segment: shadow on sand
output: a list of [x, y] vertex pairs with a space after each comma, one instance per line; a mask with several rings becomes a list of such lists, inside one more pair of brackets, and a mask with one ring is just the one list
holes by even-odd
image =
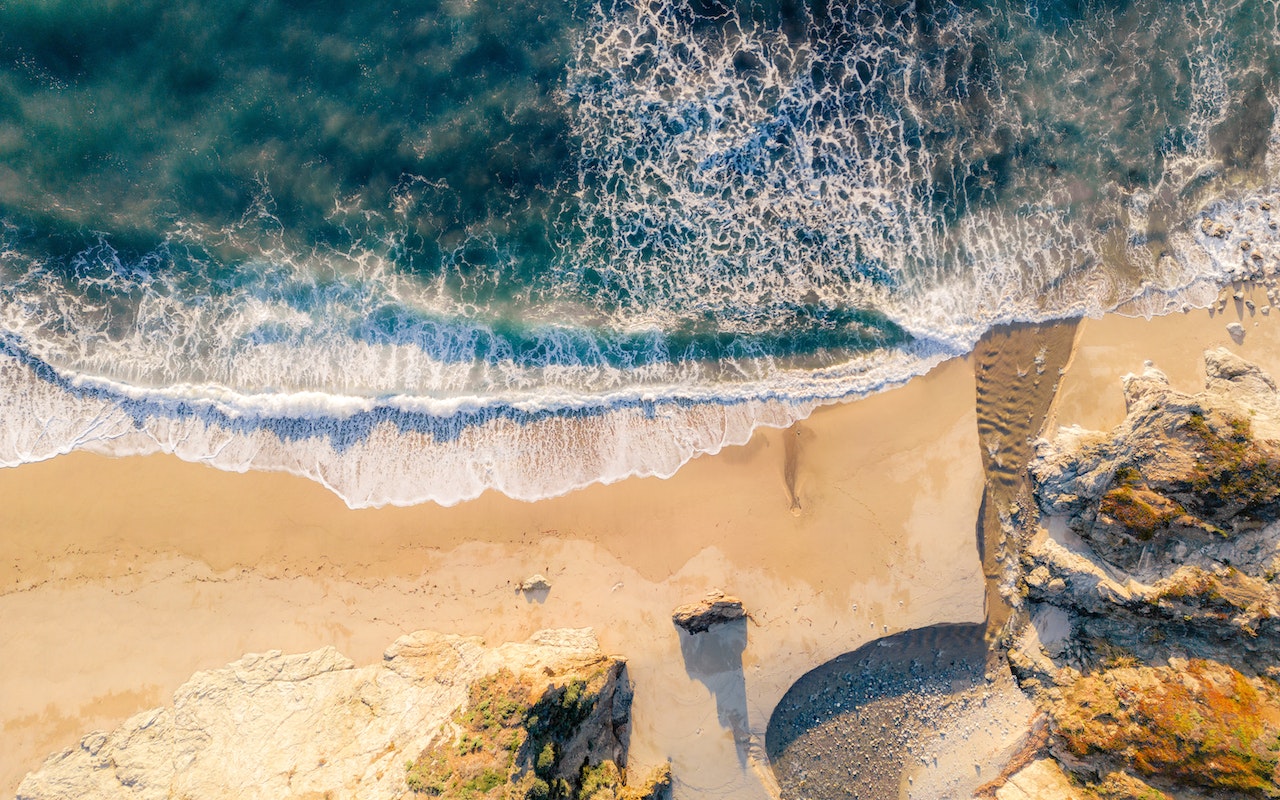
[[918, 759], [909, 748], [936, 729], [941, 710], [952, 696], [983, 684], [987, 654], [983, 624], [935, 626], [884, 637], [815, 668], [795, 683], [776, 707], [767, 727], [766, 749], [784, 798], [889, 800], [898, 798], [901, 776], [909, 759]]
[[688, 675], [706, 686], [715, 699], [719, 724], [733, 732], [739, 761], [746, 763], [749, 738], [747, 698], [742, 656], [747, 644], [747, 620], [743, 618], [714, 626], [706, 632], [692, 635], [683, 630], [678, 631], [682, 655]]

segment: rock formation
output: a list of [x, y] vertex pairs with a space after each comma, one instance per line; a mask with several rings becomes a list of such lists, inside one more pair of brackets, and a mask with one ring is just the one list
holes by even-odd
[[[176, 691], [172, 705], [137, 714], [113, 732], [90, 732], [77, 746], [52, 756], [19, 786], [19, 800], [47, 798], [398, 798], [444, 794], [475, 797], [659, 798], [670, 788], [659, 775], [645, 784], [647, 795], [624, 787], [631, 693], [623, 660], [602, 654], [590, 629], [542, 631], [523, 643], [487, 648], [477, 639], [422, 631], [399, 638], [385, 653], [382, 663], [358, 668], [331, 647], [294, 656], [275, 652], [247, 656], [223, 668], [198, 673]], [[443, 762], [451, 772], [432, 771]]]
[[713, 591], [700, 601], [681, 605], [673, 611], [672, 619], [674, 624], [693, 634], [705, 632], [713, 626], [739, 619], [748, 616], [740, 599], [736, 597], [728, 596], [719, 591]]
[[551, 584], [547, 578], [541, 574], [534, 574], [520, 583], [520, 591], [528, 593], [539, 592], [545, 592], [551, 590]]
[[1052, 759], [1039, 759], [1009, 778], [995, 793], [996, 800], [1079, 800], [1079, 790]]
[[[1050, 718], [1050, 753], [1082, 789], [1080, 797], [1280, 797], [1280, 632], [1280, 522], [1280, 404], [1273, 379], [1231, 352], [1220, 348], [1206, 353], [1206, 389], [1194, 396], [1175, 391], [1154, 366], [1123, 381], [1128, 416], [1111, 434], [1066, 427], [1052, 442], [1040, 441], [1032, 469], [1039, 509], [1027, 509], [1011, 598], [1029, 621], [1010, 644], [1009, 658], [1024, 687], [1036, 693]], [[1011, 784], [1052, 776], [1053, 764], [1044, 763], [1036, 775], [1016, 777]]]

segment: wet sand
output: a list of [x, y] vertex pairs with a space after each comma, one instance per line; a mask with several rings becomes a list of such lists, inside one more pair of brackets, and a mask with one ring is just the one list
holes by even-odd
[[[982, 489], [971, 363], [961, 358], [900, 389], [822, 409], [792, 429], [761, 431], [747, 445], [695, 460], [670, 479], [636, 479], [531, 504], [490, 495], [449, 509], [432, 506], [352, 511], [317, 484], [285, 474], [232, 474], [162, 456], [115, 459], [78, 453], [0, 472], [0, 775], [0, 793], [11, 794], [24, 773], [92, 729], [113, 727], [135, 712], [161, 704], [193, 672], [265, 650], [304, 651], [331, 644], [360, 663], [373, 662], [397, 635], [420, 627], [481, 636], [492, 642], [523, 639], [540, 627], [593, 626], [605, 648], [628, 657], [637, 692], [631, 761], [637, 768], [671, 759], [679, 797], [765, 798], [774, 793], [762, 746], [769, 717], [781, 696], [808, 670], [881, 636], [940, 623], [982, 621], [983, 579], [973, 531]], [[755, 619], [732, 642], [689, 642], [670, 622], [671, 609], [716, 587], [741, 596]], [[537, 571], [553, 583], [545, 597], [525, 597], [515, 585]]]
[[939, 626], [883, 638], [814, 669], [793, 686], [770, 719], [766, 748], [785, 797], [927, 800], [967, 797], [993, 777], [1025, 737], [1035, 715], [1034, 705], [1020, 692], [1005, 662], [990, 649], [1011, 616], [999, 589], [1003, 575], [1004, 530], [1011, 502], [1027, 499], [1026, 466], [1071, 354], [1079, 322], [1072, 321], [1004, 326], [987, 334], [974, 350], [976, 422], [986, 483], [974, 531], [986, 579], [985, 624]]
[[[1053, 408], [1048, 431], [1059, 425], [1076, 425], [1095, 430], [1110, 429], [1124, 418], [1124, 403], [1120, 388], [1121, 375], [1141, 372], [1145, 361], [1150, 360], [1169, 377], [1173, 388], [1192, 393], [1203, 390], [1205, 374], [1203, 352], [1210, 347], [1224, 347], [1256, 363], [1274, 377], [1280, 377], [1280, 308], [1264, 315], [1259, 310], [1268, 303], [1264, 285], [1250, 284], [1224, 289], [1225, 304], [1209, 310], [1199, 309], [1146, 320], [1115, 315], [1083, 321], [1074, 353]], [[1229, 323], [1240, 323], [1244, 329], [1243, 342], [1236, 342], [1226, 329]], [[1232, 296], [1238, 288], [1244, 299], [1238, 302]]]
[[1075, 340], [1081, 326], [1080, 320], [1066, 320], [1037, 325], [1023, 324], [1004, 326], [985, 335], [975, 349], [976, 412], [981, 454], [986, 480], [978, 527], [979, 546], [987, 582], [987, 640], [992, 643], [1001, 636], [1009, 620], [1009, 610], [1000, 593], [1006, 530], [1013, 502], [1032, 502], [1026, 469], [1033, 452], [1033, 442], [1045, 423], [1073, 353]]

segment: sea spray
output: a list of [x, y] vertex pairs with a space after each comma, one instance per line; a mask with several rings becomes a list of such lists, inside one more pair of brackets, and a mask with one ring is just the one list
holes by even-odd
[[271, 2], [231, 7], [194, 1], [78, 9], [18, 4], [0, 10], [0, 407], [0, 463], [14, 465], [81, 448], [117, 454], [162, 451], [229, 469], [289, 470], [323, 482], [354, 506], [462, 501], [490, 488], [527, 500], [632, 475], [669, 475], [692, 456], [746, 440], [757, 425], [787, 425], [819, 404], [894, 386], [967, 349], [994, 323], [1124, 310], [1150, 314], [1207, 302], [1222, 281], [1276, 272], [1280, 197], [1280, 22], [1273, 2], [843, 4], [812, 10], [774, 3], [664, 2], [401, 4], [393, 15], [355, 4], [318, 13]]

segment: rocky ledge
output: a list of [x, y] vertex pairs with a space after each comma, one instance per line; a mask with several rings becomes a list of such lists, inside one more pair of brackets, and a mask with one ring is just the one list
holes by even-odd
[[706, 595], [702, 600], [678, 606], [672, 613], [672, 622], [692, 635], [706, 632], [713, 627], [749, 617], [740, 598], [725, 595], [722, 591], [716, 590]]
[[1001, 798], [1023, 797], [1029, 790], [1060, 798], [1267, 798], [1280, 796], [1280, 592], [1276, 584], [1280, 557], [1280, 403], [1272, 378], [1224, 348], [1206, 352], [1206, 389], [1195, 396], [1176, 391], [1153, 365], [1122, 380], [1128, 416], [1112, 433], [1063, 428], [1052, 442], [1041, 441], [1031, 468], [1039, 508], [1017, 511], [1023, 520], [1008, 594], [1027, 622], [1010, 640], [1008, 656], [1024, 687], [1036, 695], [1046, 713], [1050, 734], [1039, 759], [994, 794]]
[[382, 663], [358, 668], [331, 647], [294, 656], [275, 652], [247, 656], [223, 668], [198, 673], [175, 693], [172, 705], [137, 714], [115, 731], [89, 733], [77, 746], [52, 756], [19, 785], [18, 800], [53, 798], [411, 798], [417, 796], [599, 800], [654, 800], [670, 795], [670, 779], [664, 769], [631, 787], [625, 781], [631, 695], [624, 660], [601, 653], [592, 630], [542, 631], [523, 643], [487, 648], [477, 639], [422, 631], [399, 638], [385, 653]]

